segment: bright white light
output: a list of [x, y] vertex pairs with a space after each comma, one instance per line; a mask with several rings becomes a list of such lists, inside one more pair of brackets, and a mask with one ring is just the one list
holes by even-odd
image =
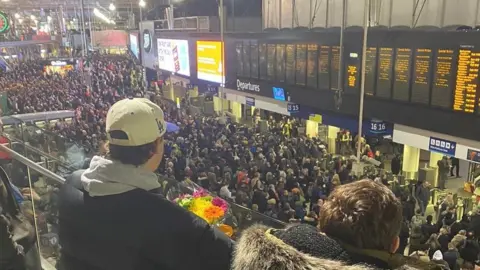
[[52, 21], [52, 17], [51, 16], [47, 16], [47, 21], [50, 22]]
[[111, 20], [105, 15], [98, 10], [99, 9], [94, 8], [93, 12], [95, 16], [101, 19], [107, 23], [111, 24], [112, 22], [112, 20]]
[[9, 2], [11, 0], [1, 0], [1, 2]]
[[17, 20], [18, 19], [20, 18], [20, 15], [17, 13], [15, 13], [14, 16]]
[[23, 19], [21, 18], [18, 19], [19, 23], [23, 23]]
[[146, 6], [146, 2], [144, 0], [140, 0], [139, 2], [139, 6], [141, 7], [145, 7]]
[[114, 4], [112, 3], [110, 3], [109, 8], [109, 10], [114, 11], [116, 8]]
[[34, 22], [36, 24], [38, 24], [38, 20], [35, 19]]
[[31, 20], [35, 20], [37, 18], [33, 15], [31, 15], [30, 18]]

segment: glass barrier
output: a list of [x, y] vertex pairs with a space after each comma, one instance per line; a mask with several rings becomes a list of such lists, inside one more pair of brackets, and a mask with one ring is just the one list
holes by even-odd
[[[4, 164], [0, 164], [6, 171], [10, 178], [11, 183], [20, 190], [23, 196], [20, 205], [28, 220], [35, 225], [38, 242], [38, 250], [41, 256], [42, 264], [43, 269], [54, 269], [59, 259], [60, 251], [58, 232], [58, 194], [66, 176], [75, 170], [75, 166], [63, 163], [49, 155], [41, 155], [41, 151], [35, 152], [27, 147], [23, 149], [28, 153], [25, 156], [20, 150], [18, 153], [3, 145], [0, 145], [0, 151], [9, 153], [12, 159], [11, 161]], [[274, 219], [229, 201], [232, 214], [225, 223], [233, 227], [234, 231], [233, 239], [240, 234], [246, 228], [255, 223], [259, 223], [276, 228], [283, 228], [286, 224], [280, 221]], [[159, 180], [164, 187], [165, 196], [169, 191], [181, 189], [182, 183], [172, 179], [165, 180], [163, 176], [159, 176]], [[12, 148], [18, 147], [19, 143], [14, 143]]]

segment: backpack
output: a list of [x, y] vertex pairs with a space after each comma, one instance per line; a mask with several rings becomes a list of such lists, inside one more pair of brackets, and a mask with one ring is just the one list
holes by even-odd
[[34, 249], [35, 241], [35, 231], [33, 227], [20, 210], [20, 208], [14, 197], [14, 192], [8, 177], [3, 169], [0, 166], [0, 251], [0, 269], [17, 270], [33, 269], [28, 267], [28, 263], [25, 258], [26, 253]]

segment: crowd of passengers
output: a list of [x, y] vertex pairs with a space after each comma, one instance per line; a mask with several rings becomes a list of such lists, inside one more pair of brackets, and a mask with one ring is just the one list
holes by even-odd
[[[299, 133], [300, 121], [278, 117], [269, 118], [269, 132], [260, 132], [260, 128], [231, 123], [220, 118], [195, 115], [162, 103], [158, 109], [163, 111], [163, 118], [178, 125], [179, 132], [162, 134], [145, 145], [114, 145], [110, 137], [108, 120], [112, 105], [130, 96], [144, 96], [145, 90], [132, 74], [136, 66], [130, 58], [97, 56], [92, 61], [92, 87], [86, 87], [76, 72], [64, 76], [43, 74], [37, 63], [20, 63], [15, 70], [0, 78], [0, 86], [7, 90], [9, 105], [13, 113], [39, 112], [47, 110], [74, 109], [78, 113], [72, 125], [61, 121], [48, 130], [85, 145], [97, 154], [86, 167], [87, 171], [112, 166], [118, 171], [131, 170], [129, 181], [148, 182], [148, 173], [140, 167], [177, 179], [188, 178], [224, 198], [289, 224], [286, 229], [277, 230], [255, 225], [243, 232], [235, 244], [213, 228], [175, 206], [164, 203], [162, 198], [150, 198], [152, 191], [137, 183], [119, 181], [124, 177], [109, 171], [104, 179], [88, 180], [83, 170], [61, 191], [60, 210], [60, 234], [63, 250], [63, 269], [365, 269], [473, 269], [479, 253], [480, 215], [477, 209], [457, 222], [455, 202], [449, 194], [439, 207], [438, 216], [425, 216], [417, 201], [430, 202], [430, 188], [427, 183], [418, 183], [413, 191], [404, 189], [395, 182], [389, 183], [379, 175], [371, 175], [372, 180], [359, 180], [352, 176], [352, 164], [347, 160], [332, 157], [326, 150], [328, 145], [316, 138], [309, 138]], [[95, 195], [87, 187], [91, 182], [109, 187], [109, 183], [132, 186], [126, 191]], [[72, 209], [72, 198], [65, 198], [65, 193], [75, 197], [79, 190], [84, 197], [79, 208]], [[370, 148], [362, 144], [362, 150]]]

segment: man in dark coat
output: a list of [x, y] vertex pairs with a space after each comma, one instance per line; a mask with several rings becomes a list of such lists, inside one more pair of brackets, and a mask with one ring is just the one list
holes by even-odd
[[93, 157], [87, 170], [74, 172], [60, 191], [59, 216], [59, 233], [62, 249], [60, 269], [71, 270], [137, 270], [216, 269], [220, 270], [229, 269], [232, 249], [232, 242], [222, 233], [195, 215], [165, 199], [160, 193], [161, 185], [155, 172], [162, 159], [164, 138], [166, 127], [162, 110], [155, 104], [146, 99], [130, 99], [120, 100], [110, 108], [106, 121], [106, 130], [109, 138], [109, 153], [106, 157], [97, 156]]

